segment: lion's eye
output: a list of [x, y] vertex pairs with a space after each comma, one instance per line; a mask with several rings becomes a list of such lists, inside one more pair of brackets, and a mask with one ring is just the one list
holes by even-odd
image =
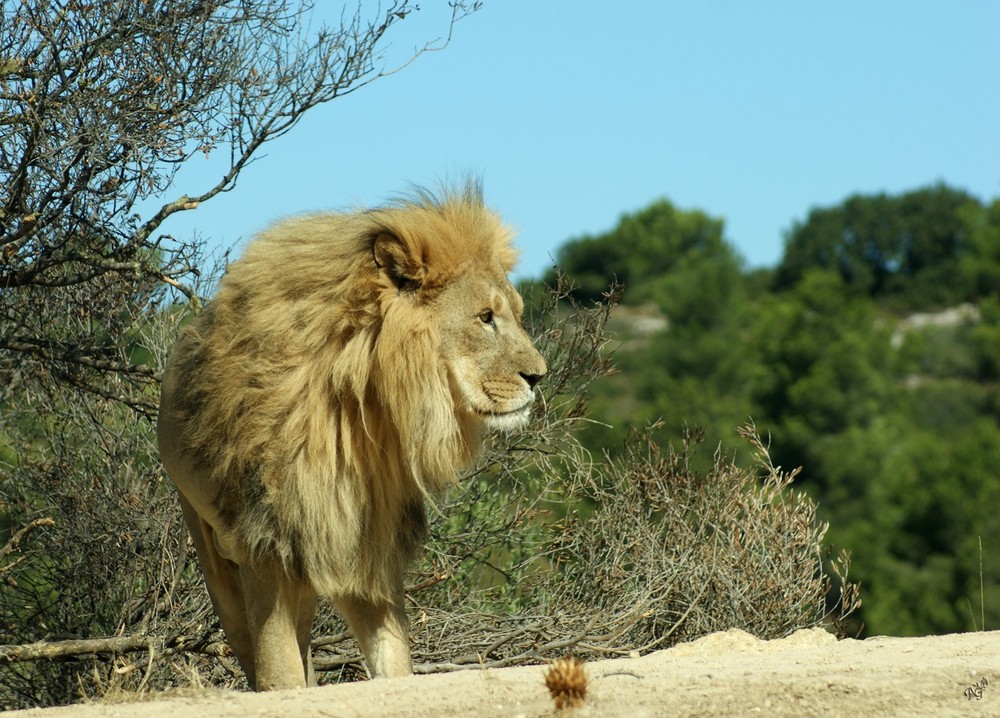
[[495, 326], [494, 315], [493, 311], [491, 309], [487, 309], [479, 314], [479, 318], [482, 323], [491, 326]]

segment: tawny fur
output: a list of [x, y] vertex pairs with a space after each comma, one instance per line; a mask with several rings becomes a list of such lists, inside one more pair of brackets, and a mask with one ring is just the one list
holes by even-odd
[[[187, 501], [186, 515], [193, 534], [203, 534], [199, 558], [215, 563], [205, 578], [230, 571], [218, 561], [263, 577], [276, 565], [304, 597], [312, 591], [359, 603], [362, 616], [380, 616], [378, 605], [392, 604], [400, 617], [402, 573], [425, 531], [423, 497], [447, 487], [476, 454], [483, 425], [516, 426], [526, 420], [533, 385], [546, 369], [520, 325], [521, 300], [507, 278], [515, 260], [510, 231], [485, 207], [475, 186], [437, 199], [425, 193], [387, 208], [357, 213], [304, 216], [280, 223], [258, 236], [222, 279], [217, 296], [180, 337], [164, 380], [159, 440], [166, 467]], [[227, 596], [231, 589], [218, 582], [212, 596], [237, 614], [233, 630], [243, 631], [241, 601]], [[376, 637], [398, 630], [372, 617], [364, 630]], [[242, 652], [259, 651], [262, 639], [251, 637]], [[262, 660], [243, 655], [244, 664]]]

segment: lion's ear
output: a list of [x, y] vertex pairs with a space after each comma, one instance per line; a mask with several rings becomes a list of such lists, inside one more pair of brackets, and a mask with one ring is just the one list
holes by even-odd
[[384, 232], [375, 237], [373, 249], [376, 266], [381, 270], [400, 291], [416, 291], [422, 286], [426, 275], [426, 271], [421, 257], [415, 256], [405, 242], [395, 235]]

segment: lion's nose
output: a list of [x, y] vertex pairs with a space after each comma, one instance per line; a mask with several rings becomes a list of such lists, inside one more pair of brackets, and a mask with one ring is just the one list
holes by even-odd
[[544, 374], [528, 374], [520, 371], [520, 376], [525, 380], [529, 387], [533, 389], [536, 385], [542, 378]]

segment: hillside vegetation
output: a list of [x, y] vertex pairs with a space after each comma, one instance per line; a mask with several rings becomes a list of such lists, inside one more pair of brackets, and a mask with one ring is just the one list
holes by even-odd
[[626, 285], [620, 309], [616, 312], [617, 375], [593, 386], [592, 415], [608, 426], [590, 425], [583, 438], [589, 449], [617, 454], [628, 426], [663, 420], [658, 441], [676, 445], [688, 424], [704, 427], [708, 445], [747, 461], [735, 431], [749, 416], [767, 437], [774, 462], [787, 468], [804, 467], [798, 483], [816, 499], [834, 545], [852, 552], [852, 577], [861, 581], [863, 603], [854, 627], [866, 634], [917, 635], [994, 627], [1000, 623], [1000, 524], [994, 516], [1000, 501], [1000, 400], [1000, 200], [987, 204], [959, 190], [939, 185], [899, 195], [854, 195], [837, 206], [814, 209], [787, 233], [784, 254], [777, 268], [748, 270], [725, 237], [723, 221], [698, 210], [681, 210], [664, 199], [625, 217], [607, 234], [579, 238], [564, 245], [556, 258], [578, 301], [596, 300], [612, 278]]

